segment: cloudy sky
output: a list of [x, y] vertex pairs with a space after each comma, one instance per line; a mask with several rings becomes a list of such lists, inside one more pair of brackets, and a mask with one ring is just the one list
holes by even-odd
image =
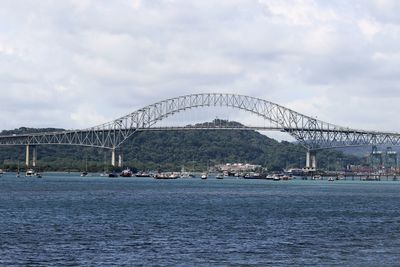
[[300, 112], [336, 124], [358, 128], [400, 131], [400, 25], [400, 1], [394, 0], [319, 0], [126, 0], [59, 0], [0, 0], [0, 89], [1, 93], [0, 116], [0, 130], [16, 128], [20, 126], [78, 128], [92, 126], [126, 114], [144, 106], [169, 97], [198, 92], [229, 92], [255, 96], [281, 104]]

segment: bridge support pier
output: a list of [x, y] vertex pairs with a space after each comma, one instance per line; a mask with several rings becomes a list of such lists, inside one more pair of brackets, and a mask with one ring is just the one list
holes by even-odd
[[25, 161], [26, 159], [25, 163], [27, 168], [29, 168], [30, 158], [29, 159], [30, 153], [30, 148], [29, 144], [27, 145], [26, 146], [26, 156]]
[[32, 155], [32, 166], [35, 167], [36, 167], [37, 155], [37, 151], [36, 146], [33, 146]]
[[316, 156], [316, 151], [314, 150], [308, 150], [306, 156], [306, 169], [313, 171], [315, 171], [317, 167]]
[[111, 162], [111, 164], [114, 168], [115, 166], [115, 148], [112, 149]]
[[121, 169], [122, 165], [122, 155], [119, 155], [118, 158], [118, 167], [120, 167]]

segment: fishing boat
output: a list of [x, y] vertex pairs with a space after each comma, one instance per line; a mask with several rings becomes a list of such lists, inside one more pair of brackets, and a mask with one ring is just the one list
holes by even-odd
[[132, 177], [133, 173], [132, 172], [128, 167], [127, 169], [123, 170], [120, 175], [122, 177]]
[[219, 180], [224, 179], [224, 175], [220, 173], [216, 175], [216, 179], [221, 179]]
[[332, 177], [329, 177], [328, 180], [329, 181], [333, 181], [336, 180]]

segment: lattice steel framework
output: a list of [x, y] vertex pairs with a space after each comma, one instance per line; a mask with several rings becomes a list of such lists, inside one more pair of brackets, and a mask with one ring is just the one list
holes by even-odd
[[[50, 132], [20, 135], [0, 136], [0, 145], [30, 145], [53, 144], [75, 145], [108, 148], [112, 149], [118, 147], [136, 132], [144, 130], [161, 130], [156, 127], [156, 123], [179, 112], [184, 112], [185, 110], [202, 107], [226, 107], [244, 110], [259, 116], [271, 122], [272, 127], [267, 128], [287, 132], [308, 149], [313, 150], [336, 147], [385, 144], [400, 145], [400, 133], [395, 133], [359, 130], [342, 127], [328, 123], [302, 114], [274, 103], [261, 99], [243, 95], [214, 93], [204, 93], [181, 96], [161, 101], [145, 107], [118, 119], [88, 129], [57, 132]], [[255, 129], [250, 127], [236, 127], [222, 125], [205, 127], [202, 125], [197, 127], [196, 126], [164, 128], [160, 129]]]

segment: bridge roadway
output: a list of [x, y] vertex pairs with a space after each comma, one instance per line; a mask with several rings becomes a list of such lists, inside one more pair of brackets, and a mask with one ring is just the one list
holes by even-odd
[[[57, 132], [50, 132], [16, 135], [0, 136], [0, 146], [11, 145], [25, 145], [27, 149], [26, 161], [29, 166], [29, 147], [39, 145], [75, 145], [104, 148], [112, 150], [112, 165], [115, 165], [115, 150], [138, 131], [153, 130], [219, 130], [223, 129], [230, 130], [272, 130], [285, 132], [293, 137], [308, 150], [306, 168], [316, 169], [316, 150], [339, 147], [388, 144], [394, 146], [400, 145], [400, 133], [394, 133], [353, 129], [332, 124], [302, 114], [274, 103], [254, 97], [233, 94], [217, 93], [204, 93], [181, 96], [164, 100], [147, 106], [127, 115], [110, 122], [82, 130], [72, 130]], [[158, 127], [157, 123], [178, 113], [197, 108], [206, 108], [209, 107], [232, 108], [249, 112], [270, 122], [270, 127], [245, 126], [241, 127], [233, 127], [229, 122], [225, 125], [221, 124], [204, 126], [203, 124], [181, 127]], [[34, 150], [33, 157], [37, 154]]]

